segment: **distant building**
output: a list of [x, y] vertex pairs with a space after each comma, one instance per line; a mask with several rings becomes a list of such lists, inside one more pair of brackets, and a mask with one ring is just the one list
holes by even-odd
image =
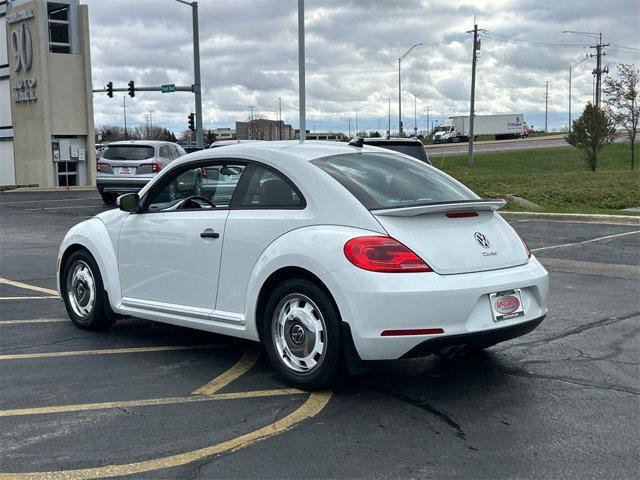
[[93, 106], [88, 7], [77, 0], [16, 0], [9, 2], [0, 0], [0, 186], [37, 185], [42, 187], [88, 185], [95, 184], [95, 156]]
[[236, 138], [236, 130], [229, 128], [217, 128], [212, 130], [212, 132], [215, 136], [216, 140], [227, 140]]
[[265, 119], [255, 119], [248, 122], [236, 122], [236, 138], [243, 140], [290, 140], [295, 138], [292, 126], [280, 121]]
[[[346, 141], [348, 140], [347, 136], [340, 132], [307, 132], [306, 137], [307, 140], [315, 140], [336, 141]], [[299, 130], [296, 130], [296, 136], [299, 132]]]

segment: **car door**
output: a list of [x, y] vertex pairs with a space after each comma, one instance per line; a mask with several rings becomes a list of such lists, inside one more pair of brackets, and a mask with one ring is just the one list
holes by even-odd
[[[171, 172], [149, 191], [142, 200], [141, 213], [130, 214], [124, 222], [120, 233], [118, 259], [122, 293], [125, 304], [169, 313], [176, 311], [197, 316], [207, 316], [215, 306], [222, 246], [230, 198], [246, 166], [233, 163], [233, 175], [206, 175], [206, 171], [219, 171], [227, 166], [222, 161], [200, 162], [179, 167]], [[195, 195], [201, 199], [187, 200]]]
[[312, 220], [311, 215], [306, 207], [306, 202], [298, 188], [280, 172], [265, 166], [253, 164], [248, 166], [243, 174], [242, 183], [234, 197], [226, 227], [216, 310], [240, 315], [244, 315], [247, 286], [250, 275], [261, 254], [273, 241], [287, 232], [308, 225]]

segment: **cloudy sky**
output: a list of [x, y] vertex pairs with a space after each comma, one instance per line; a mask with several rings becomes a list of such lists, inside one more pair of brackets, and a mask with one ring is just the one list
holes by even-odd
[[[451, 115], [468, 114], [470, 90], [471, 38], [474, 16], [483, 33], [477, 74], [476, 107], [477, 114], [524, 113], [527, 123], [541, 129], [544, 124], [545, 81], [549, 81], [549, 128], [560, 128], [568, 123], [568, 66], [582, 60], [595, 42], [591, 37], [561, 33], [565, 30], [601, 32], [609, 44], [604, 64], [619, 62], [640, 64], [640, 3], [636, 0], [473, 0], [306, 0], [307, 81], [307, 128], [319, 131], [347, 131], [349, 118], [354, 129], [357, 106], [360, 129], [384, 129], [387, 121], [387, 98], [391, 97], [391, 128], [397, 128], [398, 104], [398, 57], [414, 43], [422, 43], [402, 62], [404, 128], [414, 129], [414, 94], [417, 94], [418, 128], [425, 127], [427, 106], [432, 119], [440, 120]], [[251, 104], [257, 117], [277, 118], [278, 97], [282, 98], [284, 121], [298, 126], [297, 37], [297, 0], [200, 0], [200, 34], [205, 128], [233, 126], [236, 120], [247, 120]], [[132, 79], [141, 87], [171, 83], [188, 86], [193, 80], [191, 8], [173, 0], [83, 0], [89, 4], [94, 88], [102, 87], [109, 81], [122, 88]], [[189, 112], [193, 111], [193, 94], [141, 92], [133, 99], [126, 97], [129, 124], [143, 123], [146, 112], [151, 111], [153, 122], [179, 132], [185, 129]], [[573, 70], [573, 111], [577, 113], [592, 96], [592, 74], [596, 59], [590, 57]], [[96, 93], [94, 101], [96, 124], [122, 124], [122, 97]]]

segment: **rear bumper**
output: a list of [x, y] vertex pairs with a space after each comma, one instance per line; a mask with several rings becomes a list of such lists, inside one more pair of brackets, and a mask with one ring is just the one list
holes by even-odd
[[522, 336], [532, 331], [539, 326], [544, 319], [546, 315], [531, 320], [506, 327], [496, 328], [487, 330], [447, 336], [434, 338], [426, 340], [419, 344], [403, 355], [403, 358], [421, 357], [455, 346], [467, 345], [478, 348], [486, 348], [508, 340]]
[[114, 175], [98, 175], [96, 178], [96, 184], [97, 188], [100, 192], [111, 193], [134, 193], [139, 191], [150, 181], [155, 177], [143, 175], [137, 177], [118, 177]]
[[[384, 360], [431, 353], [450, 344], [455, 345], [475, 337], [478, 346], [488, 346], [529, 332], [539, 324], [547, 313], [548, 273], [533, 257], [527, 264], [498, 270], [452, 275], [440, 275], [434, 272], [397, 274], [388, 274], [364, 271], [355, 267], [347, 267], [325, 274], [322, 279], [333, 295], [344, 322], [348, 323], [357, 353], [364, 360]], [[520, 288], [525, 315], [517, 318], [494, 322], [488, 295], [499, 291]], [[442, 329], [444, 333], [419, 335], [380, 336], [386, 330], [433, 329]], [[432, 339], [439, 342], [431, 344]]]

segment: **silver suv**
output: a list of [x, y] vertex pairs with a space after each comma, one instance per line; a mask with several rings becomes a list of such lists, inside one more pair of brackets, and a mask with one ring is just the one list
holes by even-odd
[[97, 169], [96, 182], [97, 188], [105, 204], [114, 205], [119, 194], [137, 192], [161, 170], [174, 160], [186, 154], [185, 150], [180, 146], [172, 142], [134, 140], [110, 143], [97, 162]]

